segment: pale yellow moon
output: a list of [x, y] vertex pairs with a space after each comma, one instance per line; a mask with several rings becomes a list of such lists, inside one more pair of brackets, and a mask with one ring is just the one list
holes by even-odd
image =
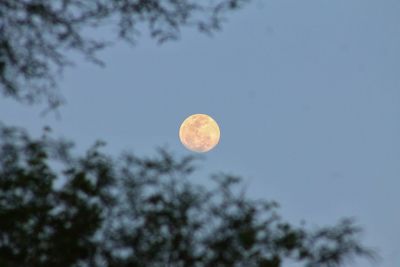
[[185, 147], [190, 150], [201, 153], [206, 152], [212, 149], [219, 143], [220, 137], [220, 131], [219, 127], [217, 123], [214, 119], [209, 116], [205, 114], [194, 114], [185, 119], [181, 125], [179, 131], [179, 136], [180, 140]]

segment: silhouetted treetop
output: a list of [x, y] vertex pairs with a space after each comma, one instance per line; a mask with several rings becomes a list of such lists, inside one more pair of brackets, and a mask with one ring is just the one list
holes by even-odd
[[333, 226], [315, 229], [292, 225], [278, 215], [277, 203], [270, 201], [249, 199], [240, 187], [240, 178], [223, 174], [212, 176], [213, 185], [203, 186], [193, 184], [194, 158], [186, 157], [178, 159], [162, 149], [154, 158], [138, 157], [129, 153], [116, 158], [107, 155], [101, 151], [101, 143], [96, 144], [83, 155], [74, 154], [70, 143], [53, 139], [47, 131], [41, 138], [33, 138], [19, 129], [0, 126], [0, 267], [43, 267], [47, 266], [68, 267], [78, 266], [105, 267], [281, 267], [289, 260], [305, 267], [327, 267], [342, 266], [349, 260], [372, 255], [359, 241], [361, 230], [352, 220], [345, 219]]
[[110, 40], [103, 40], [98, 38], [90, 37], [90, 30], [110, 25], [116, 33], [116, 37], [134, 44], [142, 28], [140, 25], [145, 24], [151, 35], [159, 42], [178, 38], [182, 27], [194, 27], [203, 32], [209, 33], [219, 28], [226, 11], [237, 9], [250, 0], [133, 0], [1, 0], [0, 5], [0, 89], [2, 93], [19, 101], [35, 103], [46, 99], [52, 106], [60, 104], [61, 98], [56, 89], [56, 77], [57, 71], [62, 71], [65, 66], [71, 63], [66, 55], [67, 50], [79, 53], [92, 62], [101, 63], [96, 56], [96, 52], [108, 44]]

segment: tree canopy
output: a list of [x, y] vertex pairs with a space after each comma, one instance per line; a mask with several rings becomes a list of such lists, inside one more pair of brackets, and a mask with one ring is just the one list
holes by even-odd
[[128, 153], [115, 158], [101, 151], [101, 142], [97, 143], [82, 155], [75, 154], [71, 142], [54, 139], [47, 130], [41, 138], [32, 138], [24, 131], [17, 128], [1, 126], [0, 135], [0, 266], [11, 267], [30, 266], [34, 267], [55, 266], [128, 267], [132, 266], [233, 267], [278, 267], [291, 260], [305, 267], [328, 267], [341, 266], [349, 260], [372, 255], [371, 251], [360, 243], [361, 230], [351, 219], [344, 219], [335, 225], [316, 229], [293, 225], [280, 218], [276, 202], [250, 199], [240, 187], [240, 178], [225, 174], [213, 175], [214, 187], [203, 187], [190, 181], [196, 166], [196, 159], [190, 156], [178, 159], [162, 149], [154, 158], [141, 157]]
[[203, 32], [209, 33], [220, 28], [221, 23], [226, 12], [240, 7], [251, 0], [207, 0], [203, 1], [193, 0], [83, 0], [1, 0], [0, 5], [0, 90], [4, 95], [25, 103], [35, 103], [46, 100], [50, 106], [57, 106], [63, 99], [56, 89], [58, 74], [62, 72], [65, 66], [72, 64], [69, 55], [73, 52], [83, 55], [87, 60], [101, 64], [95, 53], [113, 41], [96, 38], [90, 33], [98, 28], [111, 27], [116, 34], [115, 38], [134, 43], [142, 30], [147, 28], [152, 37], [161, 42], [178, 38], [181, 27], [193, 27]]

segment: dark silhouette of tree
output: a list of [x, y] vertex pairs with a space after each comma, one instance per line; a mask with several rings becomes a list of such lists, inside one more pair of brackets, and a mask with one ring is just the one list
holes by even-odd
[[168, 266], [181, 267], [279, 267], [289, 260], [306, 267], [325, 267], [341, 266], [347, 261], [360, 257], [371, 256], [372, 252], [359, 242], [360, 228], [347, 218], [333, 226], [315, 229], [292, 225], [278, 216], [276, 203], [248, 198], [243, 190], [238, 187], [240, 179], [230, 175], [221, 174], [211, 177], [216, 185], [211, 188], [193, 184], [189, 179], [195, 169], [195, 159], [189, 156], [178, 160], [162, 149], [155, 158], [142, 158], [128, 153], [116, 158], [101, 152], [101, 143], [97, 143], [83, 155], [74, 155], [71, 143], [52, 138], [50, 132], [46, 130], [41, 138], [33, 138], [20, 129], [0, 126], [0, 266], [5, 267], [45, 266], [138, 267]]
[[1, 0], [0, 5], [0, 91], [5, 95], [26, 103], [36, 103], [46, 99], [51, 106], [57, 106], [62, 99], [55, 89], [57, 84], [56, 80], [57, 72], [61, 72], [70, 62], [67, 51], [77, 52], [92, 62], [102, 64], [96, 55], [97, 51], [110, 44], [110, 40], [100, 40], [89, 33], [97, 28], [111, 27], [117, 38], [133, 43], [135, 42], [144, 24], [153, 38], [160, 42], [178, 38], [181, 27], [194, 27], [203, 32], [210, 33], [215, 30], [219, 29], [224, 15], [227, 11], [239, 8], [251, 0], [207, 0], [203, 1], [193, 0], [63, 0], [57, 1], [49, 0]]

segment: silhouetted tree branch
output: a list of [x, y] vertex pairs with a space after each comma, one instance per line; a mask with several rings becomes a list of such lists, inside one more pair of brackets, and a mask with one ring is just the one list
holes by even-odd
[[186, 267], [280, 267], [288, 260], [297, 262], [299, 266], [312, 267], [328, 267], [341, 266], [349, 260], [374, 255], [371, 251], [362, 245], [359, 239], [361, 230], [352, 220], [346, 219], [333, 226], [315, 229], [292, 225], [279, 217], [276, 203], [262, 200], [251, 200], [240, 188], [240, 178], [222, 174], [211, 177], [216, 186], [208, 187], [196, 185], [189, 180], [195, 168], [192, 156], [178, 159], [161, 149], [155, 158], [145, 158], [126, 153], [116, 159], [101, 152], [101, 143], [96, 144], [81, 156], [73, 154], [71, 143], [53, 139], [47, 130], [41, 138], [32, 138], [23, 131], [15, 128], [0, 126], [0, 266], [11, 267], [31, 266], [36, 267], [48, 266], [151, 267], [161, 266]]
[[111, 42], [90, 36], [90, 32], [97, 28], [111, 27], [116, 34], [117, 38], [134, 43], [140, 32], [142, 24], [146, 25], [152, 37], [161, 42], [178, 38], [182, 27], [194, 27], [203, 32], [209, 33], [220, 28], [223, 16], [227, 11], [239, 8], [249, 0], [207, 0], [201, 1], [193, 0], [59, 0], [1, 0], [0, 5], [0, 89], [4, 95], [11, 97], [19, 101], [30, 103], [36, 103], [46, 99], [51, 106], [57, 106], [62, 100], [56, 89], [57, 83], [57, 72], [62, 72], [64, 67], [71, 64], [66, 52], [71, 51], [81, 54], [90, 61], [101, 64], [95, 53]]

